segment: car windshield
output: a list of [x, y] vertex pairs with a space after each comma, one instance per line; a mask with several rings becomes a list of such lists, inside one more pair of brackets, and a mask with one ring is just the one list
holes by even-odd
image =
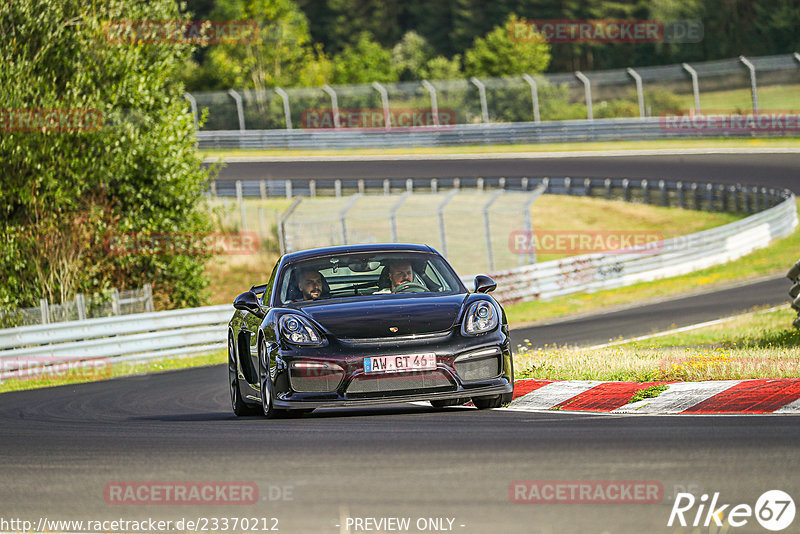
[[279, 285], [279, 301], [281, 305], [322, 299], [415, 293], [439, 293], [450, 294], [465, 291], [454, 271], [441, 257], [434, 253], [392, 252], [343, 254], [319, 257], [293, 263], [284, 270]]

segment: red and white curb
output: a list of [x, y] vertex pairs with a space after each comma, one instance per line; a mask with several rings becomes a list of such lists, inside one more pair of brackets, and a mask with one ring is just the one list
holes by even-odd
[[[627, 382], [579, 381], [561, 381], [522, 379], [515, 381], [514, 399], [507, 409], [527, 411], [550, 410], [581, 411], [618, 414], [800, 414], [800, 378], [785, 379], [765, 379], [692, 382], [653, 382], [647, 383]], [[637, 391], [662, 384], [669, 387], [656, 397], [629, 403], [630, 399]]]

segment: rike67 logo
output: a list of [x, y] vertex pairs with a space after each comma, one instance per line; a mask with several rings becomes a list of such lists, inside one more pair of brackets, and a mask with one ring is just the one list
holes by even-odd
[[772, 531], [782, 531], [791, 525], [795, 517], [796, 510], [794, 501], [786, 492], [779, 490], [769, 490], [762, 494], [757, 500], [753, 508], [748, 504], [741, 504], [733, 505], [720, 502], [720, 493], [715, 491], [709, 502], [709, 494], [702, 494], [698, 500], [692, 493], [677, 493], [669, 518], [667, 526], [696, 527], [709, 527], [713, 524], [718, 527], [726, 525], [733, 527], [741, 527], [749, 524], [753, 518], [765, 529]]

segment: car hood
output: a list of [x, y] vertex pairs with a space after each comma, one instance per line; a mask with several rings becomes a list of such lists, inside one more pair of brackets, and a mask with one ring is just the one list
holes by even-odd
[[422, 295], [388, 295], [384, 298], [346, 299], [328, 303], [317, 302], [303, 306], [302, 311], [324, 328], [338, 338], [351, 338], [356, 339], [388, 337], [441, 332], [451, 329], [457, 322], [462, 305], [468, 294], [455, 294], [438, 296]]

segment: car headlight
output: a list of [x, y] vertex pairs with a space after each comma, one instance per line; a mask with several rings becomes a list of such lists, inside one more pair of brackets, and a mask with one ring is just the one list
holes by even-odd
[[299, 315], [293, 314], [288, 314], [280, 317], [279, 322], [279, 328], [281, 333], [285, 340], [291, 343], [299, 345], [318, 345], [322, 343], [322, 339], [317, 331], [308, 320]]
[[498, 313], [494, 305], [490, 302], [481, 300], [470, 305], [465, 315], [462, 327], [462, 334], [466, 335], [473, 336], [485, 333], [495, 329], [499, 323]]

